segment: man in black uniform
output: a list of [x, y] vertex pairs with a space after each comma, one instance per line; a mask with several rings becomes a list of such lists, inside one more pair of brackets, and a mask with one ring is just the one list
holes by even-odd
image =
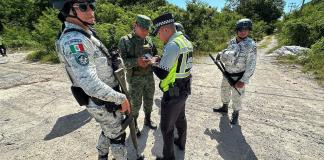
[[[152, 21], [156, 28], [152, 35], [158, 34], [160, 39], [165, 45], [163, 51], [163, 55], [159, 63], [153, 64], [153, 70], [157, 77], [161, 79], [160, 88], [163, 92], [163, 95], [161, 103], [161, 117], [160, 124], [164, 142], [163, 151], [163, 158], [158, 156], [158, 160], [175, 160], [173, 144], [174, 143], [178, 146], [180, 150], [185, 150], [187, 123], [185, 113], [185, 103], [190, 93], [191, 72], [192, 64], [192, 54], [193, 48], [191, 42], [184, 36], [182, 32], [177, 32], [176, 28], [174, 24], [173, 14], [167, 13], [156, 18]], [[174, 141], [174, 134], [173, 136], [174, 126], [176, 126], [179, 138]]]

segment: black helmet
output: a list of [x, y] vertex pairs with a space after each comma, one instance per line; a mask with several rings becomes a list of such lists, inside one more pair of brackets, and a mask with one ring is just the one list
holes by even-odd
[[173, 24], [175, 25], [177, 31], [179, 31], [184, 32], [184, 28], [182, 24], [177, 22]]
[[65, 5], [68, 4], [72, 4], [74, 0], [52, 0], [53, 8], [57, 9], [61, 11], [62, 11]]
[[251, 31], [252, 31], [252, 21], [249, 19], [245, 18], [243, 19], [239, 19], [241, 20], [237, 21], [236, 26], [236, 31], [242, 30], [243, 29], [247, 29]]
[[66, 13], [67, 14], [69, 14], [65, 12], [68, 12], [70, 8], [70, 6], [71, 8], [74, 3], [83, 2], [87, 2], [91, 3], [97, 1], [95, 0], [52, 0], [53, 8], [60, 10], [60, 11]]
[[95, 0], [52, 0], [53, 8], [60, 10], [60, 14], [59, 12], [58, 17], [63, 23], [65, 21], [66, 17], [71, 17], [79, 19], [80, 21], [86, 25], [93, 25], [86, 22], [82, 22], [84, 21], [80, 20], [75, 11], [75, 10], [72, 9], [72, 10], [74, 13], [74, 15], [69, 15], [69, 13], [74, 3], [81, 3], [85, 2], [92, 3], [97, 1]]

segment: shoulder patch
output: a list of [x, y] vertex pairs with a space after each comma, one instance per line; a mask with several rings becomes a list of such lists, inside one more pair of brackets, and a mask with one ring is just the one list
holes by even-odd
[[88, 54], [84, 52], [85, 53], [75, 54], [74, 54], [76, 62], [82, 66], [85, 66], [89, 64], [89, 59]]
[[84, 52], [85, 51], [84, 47], [82, 43], [78, 43], [76, 44], [70, 45], [69, 47], [71, 51], [72, 54], [75, 54], [79, 52]]
[[82, 40], [80, 39], [72, 39], [64, 43], [64, 45], [69, 45], [75, 43], [82, 43]]

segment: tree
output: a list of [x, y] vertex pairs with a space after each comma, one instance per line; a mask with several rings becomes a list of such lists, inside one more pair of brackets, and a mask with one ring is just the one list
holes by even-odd
[[166, 0], [135, 0], [137, 1], [131, 0], [100, 0], [100, 2], [107, 2], [124, 7], [125, 6], [129, 6], [142, 4], [143, 6], [143, 4], [147, 5], [160, 6], [166, 5]]
[[257, 20], [262, 20], [269, 24], [275, 21], [279, 18], [280, 18], [283, 13], [285, 2], [282, 0], [227, 0], [227, 6], [228, 6], [236, 11], [241, 14], [249, 18], [251, 18]]

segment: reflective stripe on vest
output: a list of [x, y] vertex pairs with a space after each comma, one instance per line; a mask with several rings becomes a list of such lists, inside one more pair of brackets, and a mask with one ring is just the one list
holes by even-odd
[[161, 81], [160, 86], [160, 87], [164, 93], [165, 92], [169, 90], [169, 86], [174, 84], [175, 80], [178, 79], [186, 78], [186, 77], [190, 76], [191, 73], [190, 73], [192, 66], [192, 56], [193, 48], [191, 42], [189, 41], [181, 34], [173, 40], [179, 47], [180, 49], [180, 53], [178, 59], [172, 67], [168, 74], [166, 78]]

